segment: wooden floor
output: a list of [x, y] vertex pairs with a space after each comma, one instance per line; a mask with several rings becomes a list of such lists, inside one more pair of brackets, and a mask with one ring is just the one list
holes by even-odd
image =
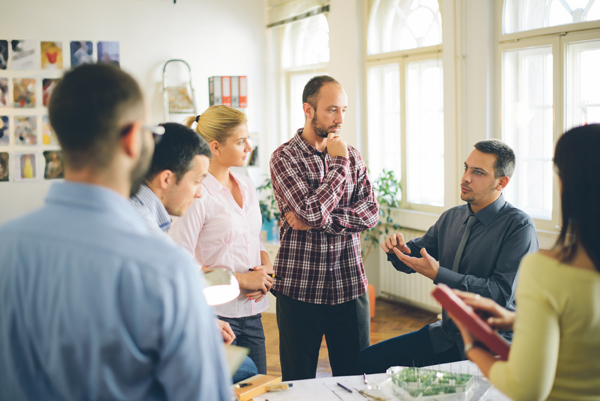
[[[376, 310], [375, 317], [371, 319], [371, 345], [384, 340], [422, 328], [424, 325], [432, 323], [437, 320], [436, 314], [399, 303], [379, 298], [376, 302]], [[262, 319], [266, 340], [267, 368], [267, 374], [281, 376], [281, 370], [279, 358], [279, 336], [276, 319], [276, 315], [272, 313], [262, 313]], [[323, 340], [319, 355], [319, 360], [317, 370], [317, 377], [327, 377], [332, 376], [328, 358], [327, 346], [324, 338]]]

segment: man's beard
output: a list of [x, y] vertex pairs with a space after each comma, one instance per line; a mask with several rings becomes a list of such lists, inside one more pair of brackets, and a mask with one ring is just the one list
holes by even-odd
[[131, 173], [131, 182], [130, 197], [136, 194], [141, 186], [144, 182], [152, 159], [153, 153], [150, 148], [151, 148], [147, 139], [143, 132], [142, 133], [143, 140], [141, 153], [139, 158]]
[[[469, 192], [465, 194], [461, 192], [460, 196], [462, 200], [468, 203], [472, 203], [480, 200], [484, 198], [495, 190], [495, 186], [490, 186], [488, 189], [481, 193]], [[472, 188], [466, 187], [467, 189], [471, 189]]]
[[315, 109], [315, 114], [312, 120], [311, 121], [311, 126], [316, 135], [322, 138], [327, 138], [329, 134], [328, 130], [332, 128], [339, 127], [339, 125], [334, 125], [327, 128], [322, 128], [318, 125], [317, 120], [317, 114]]

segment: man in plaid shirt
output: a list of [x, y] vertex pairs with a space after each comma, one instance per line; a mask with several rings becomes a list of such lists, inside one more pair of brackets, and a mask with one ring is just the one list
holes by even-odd
[[354, 375], [355, 360], [359, 352], [370, 345], [370, 313], [367, 292], [367, 281], [361, 257], [359, 234], [377, 224], [379, 208], [363, 161], [358, 151], [345, 143], [339, 134], [348, 102], [345, 91], [336, 80], [328, 76], [316, 76], [309, 81], [303, 91], [303, 108], [306, 119], [305, 126], [288, 142], [282, 145], [273, 153], [270, 164], [273, 188], [283, 219], [280, 248], [274, 264], [275, 273], [282, 278], [274, 282], [273, 289], [277, 297], [277, 318], [280, 336], [280, 357], [283, 381], [315, 378], [321, 340], [325, 334], [333, 376]]

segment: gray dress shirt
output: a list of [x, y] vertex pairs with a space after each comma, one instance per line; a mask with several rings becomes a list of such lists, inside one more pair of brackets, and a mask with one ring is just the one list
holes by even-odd
[[[424, 246], [430, 255], [439, 261], [440, 266], [434, 284], [443, 283], [452, 288], [475, 293], [490, 298], [510, 310], [515, 310], [514, 298], [519, 264], [524, 255], [539, 250], [539, 244], [534, 223], [529, 215], [505, 201], [502, 194], [497, 200], [482, 210], [474, 214], [477, 220], [473, 227], [462, 256], [458, 271], [452, 272], [454, 258], [465, 230], [468, 217], [473, 214], [468, 204], [455, 207], [443, 213], [438, 220], [423, 237], [409, 241], [407, 245], [411, 250], [411, 256], [421, 258], [420, 251]], [[446, 351], [456, 344], [463, 353], [463, 343], [459, 331], [449, 319], [430, 324], [429, 333], [435, 353]], [[397, 270], [407, 273], [415, 272], [399, 260], [395, 254], [388, 254], [388, 258]], [[512, 331], [499, 333], [510, 342], [512, 337]]]

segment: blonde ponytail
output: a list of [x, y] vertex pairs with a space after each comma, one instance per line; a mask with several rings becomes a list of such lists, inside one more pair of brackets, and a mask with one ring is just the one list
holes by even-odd
[[203, 114], [196, 116], [191, 116], [184, 120], [184, 125], [191, 127], [197, 121], [196, 132], [204, 138], [208, 143], [215, 141], [224, 145], [234, 129], [240, 125], [247, 122], [247, 118], [244, 113], [232, 107], [221, 105], [210, 106]]

